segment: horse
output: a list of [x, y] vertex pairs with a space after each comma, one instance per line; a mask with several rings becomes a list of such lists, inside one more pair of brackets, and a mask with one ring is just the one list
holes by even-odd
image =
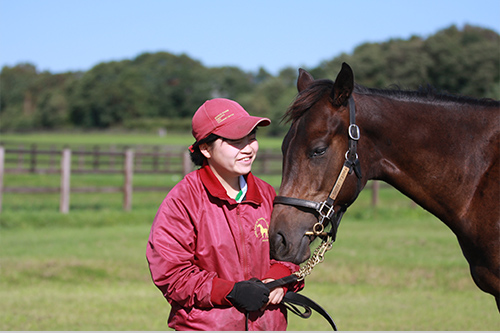
[[297, 83], [297, 96], [282, 118], [291, 124], [282, 142], [282, 181], [275, 201], [269, 229], [271, 258], [301, 264], [311, 256], [309, 245], [315, 238], [325, 236], [324, 226], [330, 222], [335, 230], [344, 212], [356, 199], [368, 180], [379, 180], [388, 183], [446, 224], [456, 236], [475, 283], [482, 291], [493, 295], [500, 310], [500, 101], [439, 93], [429, 88], [417, 91], [367, 88], [354, 82], [354, 75], [350, 66], [344, 62], [335, 80], [315, 79], [306, 71], [300, 68]]

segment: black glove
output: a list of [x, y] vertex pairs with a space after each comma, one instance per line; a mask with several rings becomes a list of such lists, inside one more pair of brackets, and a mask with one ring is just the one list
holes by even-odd
[[231, 292], [226, 297], [234, 306], [238, 307], [250, 312], [255, 311], [259, 309], [268, 302], [270, 290], [267, 288], [263, 282], [257, 279], [253, 278], [253, 279], [248, 280], [235, 283], [235, 284]]

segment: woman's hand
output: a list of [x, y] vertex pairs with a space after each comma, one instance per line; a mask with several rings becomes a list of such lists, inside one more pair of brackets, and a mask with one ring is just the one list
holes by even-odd
[[[278, 287], [271, 290], [269, 297], [269, 300], [266, 306], [270, 304], [280, 304], [284, 296], [284, 288], [282, 287]], [[275, 280], [273, 279], [271, 279], [269, 278], [262, 281], [264, 284], [270, 282]]]

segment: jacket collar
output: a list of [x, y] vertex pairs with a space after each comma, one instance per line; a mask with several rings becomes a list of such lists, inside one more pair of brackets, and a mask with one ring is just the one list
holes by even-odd
[[[199, 171], [202, 182], [208, 191], [211, 195], [220, 199], [228, 202], [231, 204], [237, 204], [236, 200], [233, 199], [228, 196], [226, 191], [211, 169], [209, 165], [205, 162]], [[256, 185], [254, 176], [251, 172], [245, 176], [247, 183], [248, 188], [244, 202], [251, 202], [255, 204], [260, 205], [263, 200], [259, 190]]]

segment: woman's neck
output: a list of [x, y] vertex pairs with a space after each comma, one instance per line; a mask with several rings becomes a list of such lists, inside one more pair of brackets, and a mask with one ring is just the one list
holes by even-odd
[[230, 198], [235, 199], [237, 195], [241, 189], [240, 188], [239, 176], [226, 176], [224, 177], [218, 173], [216, 169], [210, 165], [211, 168], [214, 174], [225, 189], [227, 194]]

